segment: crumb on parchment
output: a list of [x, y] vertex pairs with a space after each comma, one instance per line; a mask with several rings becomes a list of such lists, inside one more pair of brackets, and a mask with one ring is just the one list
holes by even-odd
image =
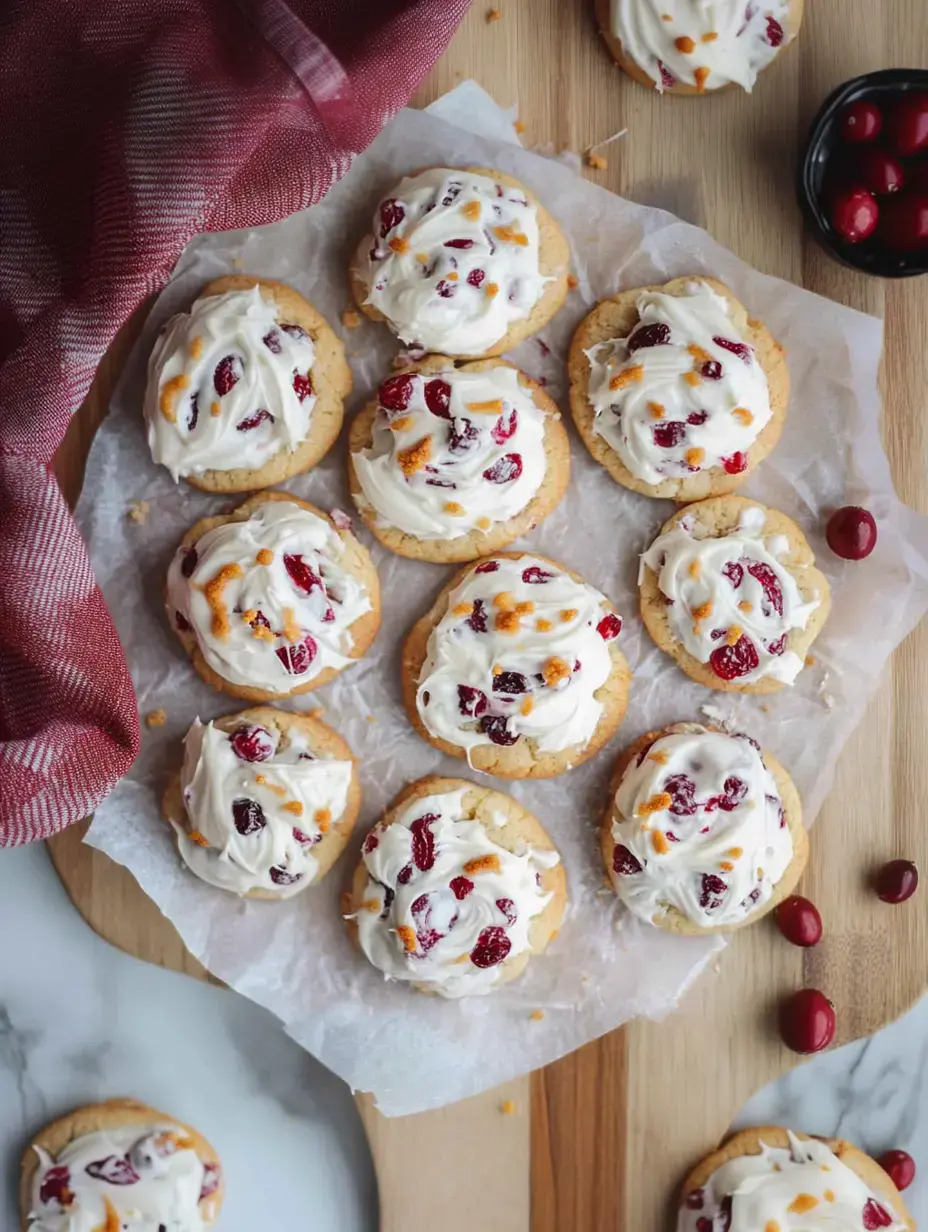
[[545, 1016], [544, 1011], [539, 1008], [532, 1010], [529, 1016], [531, 1020], [536, 1021], [542, 1020]]
[[127, 511], [127, 516], [130, 521], [137, 524], [146, 524], [148, 517], [150, 508], [148, 500], [130, 501]]
[[150, 728], [161, 727], [167, 722], [167, 714], [164, 708], [158, 708], [149, 712], [145, 717], [145, 723]]
[[505, 1115], [513, 1115], [516, 1111], [516, 1105], [514, 1101], [509, 1099], [501, 1101], [500, 1108], [500, 1112]]

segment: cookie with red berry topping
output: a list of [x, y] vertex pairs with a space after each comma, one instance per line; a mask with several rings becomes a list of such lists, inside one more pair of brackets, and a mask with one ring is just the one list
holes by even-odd
[[220, 493], [251, 491], [279, 483], [316, 465], [336, 441], [343, 419], [343, 400], [351, 391], [352, 381], [342, 342], [319, 311], [295, 290], [278, 281], [246, 275], [230, 275], [208, 282], [189, 310], [170, 318], [160, 334], [150, 357], [144, 407], [148, 440], [154, 460], [199, 489]]
[[471, 560], [502, 548], [530, 531], [550, 513], [566, 491], [570, 472], [570, 444], [556, 404], [537, 383], [507, 361], [496, 358], [465, 363], [434, 354], [390, 376], [350, 426], [349, 479], [352, 495], [364, 521], [382, 544], [399, 555], [442, 563]]
[[289, 898], [322, 879], [337, 860], [350, 836], [360, 808], [361, 796], [357, 766], [349, 746], [336, 731], [313, 715], [286, 712], [270, 706], [259, 706], [204, 724], [197, 718], [185, 737], [182, 769], [170, 779], [162, 803], [163, 815], [173, 829], [180, 856], [191, 871], [209, 884], [242, 896], [279, 900]]
[[678, 510], [640, 559], [639, 586], [642, 619], [654, 640], [692, 679], [714, 690], [767, 694], [793, 684], [806, 663], [808, 654], [830, 611], [830, 589], [800, 528], [783, 513], [734, 495], [713, 498]]
[[541, 954], [555, 937], [563, 919], [567, 900], [567, 877], [557, 849], [538, 819], [510, 796], [463, 779], [430, 776], [408, 785], [363, 841], [361, 859], [350, 888], [343, 897], [343, 909], [351, 937], [374, 966], [389, 980], [408, 981], [419, 991], [454, 998], [488, 993], [519, 975], [533, 956]]
[[645, 495], [688, 502], [734, 491], [775, 446], [784, 426], [789, 398], [789, 377], [784, 350], [761, 322], [752, 318], [730, 290], [716, 279], [693, 275], [657, 285], [623, 291], [597, 305], [576, 330], [569, 353], [570, 405], [575, 424], [591, 454], [619, 484]]

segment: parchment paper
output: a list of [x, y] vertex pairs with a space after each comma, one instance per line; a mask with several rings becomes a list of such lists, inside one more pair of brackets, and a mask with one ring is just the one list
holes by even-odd
[[[465, 83], [426, 112], [402, 111], [322, 203], [273, 227], [200, 237], [189, 245], [150, 317], [93, 447], [78, 515], [131, 666], [142, 713], [164, 706], [167, 725], [144, 730], [142, 751], [132, 770], [98, 811], [87, 840], [126, 866], [179, 930], [190, 951], [227, 984], [273, 1010], [293, 1037], [358, 1090], [372, 1091], [386, 1114], [405, 1114], [455, 1101], [552, 1060], [636, 1015], [664, 1016], [722, 943], [669, 936], [627, 918], [604, 885], [595, 832], [610, 768], [619, 749], [649, 727], [699, 717], [702, 704], [720, 706], [791, 769], [811, 821], [830, 787], [836, 757], [875, 689], [888, 656], [928, 607], [928, 523], [897, 502], [878, 434], [880, 322], [753, 271], [701, 231], [662, 211], [636, 206], [580, 179], [570, 166], [518, 148], [508, 115], [472, 83]], [[404, 783], [430, 772], [469, 776], [466, 765], [439, 754], [412, 732], [399, 701], [399, 651], [404, 634], [448, 578], [451, 569], [399, 559], [360, 535], [371, 546], [384, 588], [384, 626], [368, 658], [295, 705], [316, 709], [346, 737], [360, 759], [365, 800], [355, 844], [326, 880], [285, 904], [241, 900], [200, 883], [181, 866], [158, 808], [166, 773], [180, 762], [180, 741], [195, 715], [207, 720], [243, 706], [212, 691], [196, 677], [164, 616], [161, 595], [166, 565], [187, 526], [230, 503], [175, 483], [147, 454], [140, 411], [145, 364], [155, 333], [167, 316], [190, 302], [207, 279], [236, 269], [279, 278], [297, 287], [335, 323], [348, 303], [346, 261], [380, 194], [405, 173], [434, 164], [495, 166], [523, 180], [536, 191], [570, 238], [579, 286], [552, 324], [512, 355], [566, 407], [563, 358], [576, 323], [599, 299], [620, 289], [702, 271], [722, 278], [787, 347], [794, 396], [783, 440], [745, 490], [799, 520], [835, 590], [833, 613], [797, 686], [766, 699], [729, 698], [692, 684], [650, 641], [637, 617], [636, 560], [672, 509], [614, 485], [572, 432], [572, 482], [561, 508], [525, 542], [578, 570], [615, 600], [626, 621], [620, 643], [634, 671], [629, 713], [616, 740], [588, 765], [543, 784], [497, 784], [538, 814], [561, 848], [573, 902], [560, 936], [520, 979], [488, 997], [453, 1003], [386, 983], [348, 943], [337, 899], [354, 866], [360, 839]], [[879, 522], [879, 544], [870, 559], [853, 565], [836, 560], [823, 542], [824, 511], [850, 501], [868, 506]], [[353, 412], [386, 374], [398, 346], [385, 327], [367, 322], [345, 336], [355, 381]], [[344, 481], [344, 435], [324, 465], [285, 486], [322, 507], [352, 509]], [[138, 525], [126, 517], [129, 503], [148, 500], [148, 521]]]

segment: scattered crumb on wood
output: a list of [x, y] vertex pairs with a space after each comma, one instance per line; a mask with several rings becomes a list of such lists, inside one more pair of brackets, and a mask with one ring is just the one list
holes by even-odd
[[517, 134], [521, 134], [526, 131], [526, 127], [524, 123], [517, 119], [513, 122], [513, 126]]
[[502, 17], [502, 11], [498, 8], [491, 8], [486, 13], [486, 22], [489, 24], [499, 21]]
[[353, 330], [357, 328], [361, 323], [361, 316], [355, 309], [346, 309], [341, 316], [341, 321], [346, 329]]
[[516, 1111], [516, 1105], [514, 1101], [508, 1099], [501, 1101], [500, 1108], [500, 1112], [505, 1115], [513, 1115]]
[[130, 501], [127, 512], [127, 516], [132, 523], [141, 524], [146, 523], [148, 518], [150, 506], [147, 500]]
[[605, 170], [608, 165], [607, 160], [602, 156], [588, 151], [585, 156], [585, 161], [588, 166], [597, 170]]
[[162, 708], [158, 708], [149, 712], [145, 718], [146, 725], [151, 728], [163, 726], [166, 723], [167, 717], [166, 711]]
[[568, 275], [567, 284], [569, 289], [573, 290], [577, 288], [579, 284], [579, 280], [577, 276], [572, 273]]
[[536, 1021], [542, 1020], [545, 1016], [544, 1011], [540, 1009], [536, 1009], [531, 1012], [529, 1016], [531, 1020]]

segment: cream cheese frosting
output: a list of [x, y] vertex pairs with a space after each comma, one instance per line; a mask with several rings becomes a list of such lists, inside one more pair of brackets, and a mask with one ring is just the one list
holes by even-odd
[[226, 522], [203, 535], [193, 547], [178, 550], [168, 572], [168, 614], [178, 628], [193, 630], [206, 663], [226, 681], [283, 694], [311, 680], [327, 668], [341, 669], [351, 662], [352, 636], [349, 626], [372, 607], [370, 596], [361, 582], [343, 567], [344, 543], [326, 519], [290, 501], [270, 501], [257, 507], [247, 520]]
[[492, 841], [483, 825], [466, 815], [463, 789], [414, 799], [389, 826], [375, 826], [363, 844], [363, 861], [368, 874], [363, 903], [356, 916], [359, 942], [367, 958], [389, 979], [412, 981], [448, 998], [488, 993], [500, 981], [502, 962], [530, 950], [530, 925], [553, 897], [541, 888], [538, 874], [560, 862], [556, 851], [528, 848], [516, 855]]
[[286, 748], [269, 729], [247, 723], [229, 733], [196, 719], [187, 734], [180, 782], [190, 830], [173, 823], [181, 856], [190, 869], [207, 883], [241, 895], [257, 889], [288, 898], [314, 881], [319, 868], [313, 849], [340, 819], [346, 807], [353, 769], [351, 761], [323, 758], [312, 751], [297, 727], [289, 727]]
[[647, 566], [657, 575], [660, 591], [670, 601], [667, 612], [671, 630], [688, 653], [724, 679], [738, 678], [739, 683], [750, 683], [766, 677], [791, 685], [803, 667], [803, 660], [786, 646], [790, 630], [804, 629], [820, 602], [820, 597], [804, 600], [791, 573], [780, 560], [789, 555], [789, 543], [784, 535], [764, 536], [765, 510], [754, 505], [743, 511], [736, 533], [715, 537], [697, 538], [693, 533], [696, 518], [686, 514], [671, 531], [659, 536], [641, 558], [640, 581]]
[[659, 922], [672, 907], [701, 928], [735, 926], [768, 901], [793, 857], [793, 843], [776, 783], [756, 745], [747, 737], [692, 726], [661, 736], [640, 753], [625, 772], [616, 794], [611, 832], [616, 844], [611, 875], [617, 894], [632, 913], [647, 922]]
[[548, 280], [540, 272], [538, 210], [522, 189], [464, 169], [433, 168], [402, 180], [380, 204], [373, 222], [373, 234], [364, 238], [358, 251], [357, 272], [368, 289], [366, 303], [380, 311], [403, 341], [432, 352], [458, 355], [480, 355], [500, 341], [514, 322], [529, 317]]
[[531, 390], [520, 387], [518, 370], [504, 364], [481, 371], [462, 371], [452, 367], [434, 374], [402, 373], [386, 380], [379, 391], [380, 408], [372, 426], [372, 446], [351, 456], [364, 499], [381, 523], [422, 539], [454, 539], [514, 518], [538, 492], [546, 471], [544, 412], [534, 403]]
[[738, 1156], [719, 1167], [711, 1176], [704, 1188], [689, 1192], [678, 1215], [678, 1232], [711, 1232], [724, 1226], [730, 1232], [814, 1232], [818, 1229], [830, 1232], [905, 1232], [907, 1225], [896, 1216], [883, 1197], [878, 1195], [823, 1142], [813, 1139], [800, 1139], [788, 1130], [790, 1149], [763, 1145], [760, 1154]]
[[639, 322], [627, 337], [605, 341], [586, 352], [590, 365], [588, 398], [595, 415], [594, 429], [619, 455], [626, 468], [637, 478], [654, 486], [669, 478], [679, 479], [719, 465], [731, 474], [746, 470], [746, 455], [772, 416], [767, 378], [754, 350], [731, 321], [725, 299], [705, 283], [695, 279], [686, 285], [686, 295], [672, 295], [658, 291], [641, 291], [636, 300]]
[[293, 452], [308, 436], [315, 400], [311, 377], [315, 356], [312, 339], [300, 325], [278, 320], [279, 307], [255, 288], [196, 299], [189, 312], [178, 314], [167, 323], [150, 357], [144, 407], [150, 451], [155, 462], [166, 466], [175, 479], [209, 470], [258, 469], [281, 451]]
[[621, 621], [598, 590], [574, 578], [549, 561], [524, 555], [517, 558], [495, 557], [479, 562], [449, 595], [447, 613], [432, 631], [417, 687], [417, 710], [423, 724], [433, 736], [467, 750], [490, 743], [509, 746], [524, 737], [532, 739], [539, 752], [555, 752], [589, 743], [604, 710], [596, 695], [613, 670], [608, 643], [620, 633]]
[[134, 1232], [201, 1232], [213, 1222], [205, 1222], [198, 1203], [219, 1188], [219, 1165], [202, 1163], [190, 1139], [174, 1124], [129, 1127], [100, 1130], [72, 1140], [54, 1160], [42, 1147], [34, 1146], [40, 1162], [32, 1186], [29, 1232], [98, 1232], [102, 1229], [123, 1229]]
[[652, 78], [660, 92], [679, 83], [710, 91], [734, 82], [750, 93], [760, 71], [767, 66], [787, 39], [789, 8], [787, 0], [611, 0], [611, 32], [621, 40], [624, 53]]

